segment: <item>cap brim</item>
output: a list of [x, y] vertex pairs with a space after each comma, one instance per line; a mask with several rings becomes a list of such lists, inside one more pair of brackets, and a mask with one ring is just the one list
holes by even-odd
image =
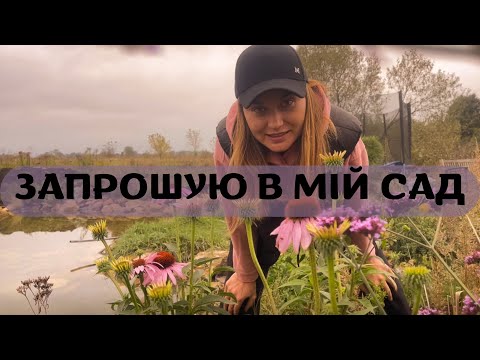
[[286, 79], [272, 79], [255, 85], [251, 87], [246, 91], [239, 95], [239, 99], [240, 103], [243, 107], [248, 108], [257, 96], [267, 91], [272, 90], [285, 90], [290, 91], [296, 95], [302, 98], [306, 96], [306, 81], [302, 80]]

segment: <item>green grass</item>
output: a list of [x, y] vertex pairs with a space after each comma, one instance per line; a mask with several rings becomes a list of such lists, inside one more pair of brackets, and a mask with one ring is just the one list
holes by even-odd
[[[114, 256], [122, 256], [135, 254], [139, 250], [145, 252], [161, 250], [168, 250], [170, 246], [176, 247], [176, 221], [178, 221], [178, 225], [182, 254], [182, 261], [189, 260], [191, 236], [191, 218], [161, 218], [154, 221], [139, 221], [127, 229], [125, 231], [115, 243], [113, 250]], [[197, 220], [195, 234], [195, 253], [208, 250], [210, 246], [211, 220], [213, 219], [214, 225], [213, 241], [215, 249], [228, 249], [229, 243], [229, 238], [226, 224], [224, 218], [214, 218], [205, 217]]]

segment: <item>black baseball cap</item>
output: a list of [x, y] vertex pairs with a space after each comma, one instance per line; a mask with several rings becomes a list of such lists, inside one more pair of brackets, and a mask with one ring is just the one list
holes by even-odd
[[294, 48], [288, 45], [252, 45], [243, 51], [237, 60], [235, 72], [235, 94], [240, 103], [243, 107], [248, 108], [256, 97], [266, 91], [276, 89], [287, 90], [302, 98], [306, 96], [306, 84], [308, 80], [301, 61], [297, 53]]

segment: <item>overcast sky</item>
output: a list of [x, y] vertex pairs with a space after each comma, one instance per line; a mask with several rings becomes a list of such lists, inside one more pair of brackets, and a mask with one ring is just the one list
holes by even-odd
[[[87, 147], [99, 149], [109, 141], [117, 141], [117, 152], [129, 145], [141, 152], [149, 150], [147, 135], [158, 132], [167, 136], [175, 150], [187, 149], [185, 134], [188, 128], [201, 130], [203, 148], [209, 148], [210, 139], [215, 136], [215, 125], [226, 113], [235, 100], [233, 87], [235, 61], [245, 46], [166, 46], [156, 53], [130, 53], [116, 47], [100, 46], [0, 46], [0, 153], [23, 151], [31, 151], [34, 155], [55, 149], [66, 153], [84, 151]], [[442, 56], [435, 53], [427, 53], [439, 69], [459, 75], [462, 84], [480, 95], [480, 60], [466, 57]], [[405, 49], [391, 47], [376, 48], [384, 67], [391, 66]]]

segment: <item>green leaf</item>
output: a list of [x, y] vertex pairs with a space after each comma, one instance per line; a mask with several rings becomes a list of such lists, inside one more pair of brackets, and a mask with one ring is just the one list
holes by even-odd
[[201, 306], [211, 304], [213, 304], [217, 302], [228, 304], [236, 304], [236, 302], [231, 300], [228, 300], [224, 297], [217, 295], [208, 295], [198, 300], [195, 304], [195, 308]]
[[[371, 302], [366, 298], [359, 298], [357, 299], [356, 299], [358, 303], [365, 307], [365, 311], [368, 310], [367, 314], [368, 313], [371, 312], [373, 313], [376, 307], [377, 306], [373, 306]], [[356, 314], [355, 312], [354, 314]]]
[[330, 293], [325, 291], [320, 291], [321, 295], [327, 299], [330, 300], [331, 296], [330, 298]]
[[312, 294], [313, 289], [310, 287], [304, 287], [306, 288], [302, 289], [298, 295], [303, 297], [310, 296], [311, 292]]
[[370, 313], [374, 312], [374, 308], [372, 305], [371, 308], [365, 308], [367, 309], [360, 310], [350, 313], [352, 315], [366, 315]]
[[206, 306], [206, 307], [210, 312], [215, 313], [221, 315], [230, 315], [228, 311], [223, 308], [215, 306]]
[[193, 310], [193, 314], [203, 313], [202, 312], [208, 313], [208, 306], [206, 305], [201, 305], [203, 306], [199, 306], [197, 307], [195, 306]]
[[194, 270], [193, 278], [193, 282], [195, 283], [200, 280], [201, 280], [202, 276], [203, 276], [204, 272], [203, 270], [196, 270], [195, 272]]
[[194, 265], [197, 266], [205, 264], [213, 261], [217, 259], [219, 259], [219, 257], [214, 257], [216, 258], [203, 258], [197, 259], [194, 261]]
[[355, 302], [350, 300], [348, 297], [344, 297], [338, 301], [338, 305], [341, 306], [350, 306], [354, 304]]
[[189, 303], [185, 300], [181, 300], [173, 304], [173, 309], [177, 311], [180, 311], [181, 314], [186, 314], [188, 311]]
[[178, 252], [178, 250], [176, 244], [170, 243], [163, 243], [163, 244], [168, 250], [169, 251], [175, 254], [179, 253]]
[[184, 306], [188, 306], [189, 305], [188, 301], [184, 300], [180, 300], [176, 302], [172, 305], [180, 307]]
[[234, 294], [230, 292], [219, 291], [217, 294], [219, 296], [224, 297], [228, 297], [232, 298], [236, 302], [237, 300]]
[[287, 283], [283, 283], [285, 284], [279, 286], [278, 288], [281, 288], [295, 286], [305, 286], [306, 284], [304, 280], [296, 279], [294, 280], [288, 281]]
[[196, 287], [204, 291], [205, 293], [210, 294], [212, 291], [212, 289], [210, 288], [202, 282], [199, 283], [199, 284], [194, 287]]
[[321, 266], [317, 268], [317, 274], [319, 274], [323, 275], [323, 276], [328, 278], [328, 270], [327, 266]]
[[232, 268], [234, 267], [226, 266], [220, 266], [222, 267], [217, 267], [213, 269], [212, 274], [213, 275], [218, 274], [216, 273], [227, 272], [234, 272], [236, 271]]
[[305, 300], [304, 298], [300, 297], [296, 297], [292, 299], [291, 299], [286, 302], [279, 308], [279, 312], [281, 313], [291, 305], [295, 303], [300, 301], [304, 302]]

